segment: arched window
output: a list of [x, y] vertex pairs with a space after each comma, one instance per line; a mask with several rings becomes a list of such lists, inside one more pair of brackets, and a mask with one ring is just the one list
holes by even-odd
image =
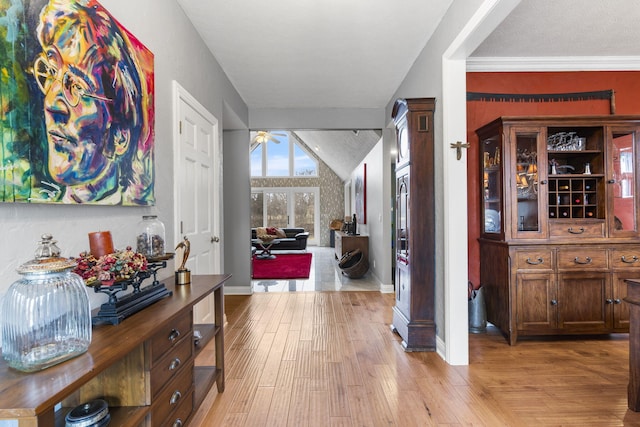
[[308, 153], [307, 149], [290, 131], [253, 131], [251, 135], [251, 177], [318, 177], [318, 161]]

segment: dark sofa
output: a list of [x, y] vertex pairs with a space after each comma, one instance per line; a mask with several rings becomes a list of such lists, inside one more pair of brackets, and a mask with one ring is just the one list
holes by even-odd
[[[307, 244], [307, 240], [309, 236], [309, 232], [305, 232], [304, 228], [282, 228], [287, 237], [285, 238], [278, 238], [279, 243], [274, 245], [270, 248], [271, 251], [278, 250], [306, 250]], [[258, 247], [257, 243], [252, 241], [257, 238], [256, 228], [252, 228], [251, 232], [252, 244], [254, 247]]]

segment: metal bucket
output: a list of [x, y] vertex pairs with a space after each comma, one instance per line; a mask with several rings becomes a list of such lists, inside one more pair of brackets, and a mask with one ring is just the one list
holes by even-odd
[[484, 293], [482, 286], [478, 290], [471, 290], [468, 305], [469, 328], [469, 332], [476, 334], [486, 332], [487, 322], [486, 308], [485, 304]]

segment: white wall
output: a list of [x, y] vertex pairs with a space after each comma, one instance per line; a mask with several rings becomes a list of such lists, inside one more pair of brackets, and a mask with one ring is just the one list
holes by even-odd
[[[392, 257], [390, 207], [390, 185], [391, 165], [387, 151], [382, 138], [363, 160], [350, 177], [352, 184], [356, 179], [356, 172], [362, 164], [366, 164], [366, 224], [358, 224], [358, 233], [369, 237], [369, 260], [370, 272], [381, 284], [381, 290], [387, 292], [393, 292], [391, 263]], [[355, 190], [352, 185], [352, 200], [349, 212], [355, 212]]]
[[[173, 131], [172, 94], [172, 80], [176, 80], [205, 106], [219, 120], [223, 119], [224, 103], [238, 115], [243, 122], [248, 122], [248, 109], [177, 4], [174, 0], [100, 0], [115, 18], [155, 54], [155, 189], [157, 204], [153, 207], [46, 206], [42, 205], [0, 203], [0, 234], [2, 238], [0, 249], [0, 296], [4, 295], [11, 283], [20, 277], [15, 271], [16, 267], [33, 258], [37, 242], [43, 233], [52, 233], [62, 251], [62, 256], [73, 256], [89, 249], [87, 233], [99, 230], [111, 230], [116, 248], [134, 244], [137, 223], [144, 214], [157, 214], [165, 224], [167, 231], [167, 247], [174, 247], [177, 243], [173, 231], [173, 163], [172, 140]], [[106, 301], [105, 295], [89, 293], [94, 307]], [[159, 271], [162, 278], [174, 275], [171, 268]]]

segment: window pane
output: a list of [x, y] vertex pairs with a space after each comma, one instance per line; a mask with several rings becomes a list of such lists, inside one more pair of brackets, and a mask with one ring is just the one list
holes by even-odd
[[262, 144], [258, 144], [251, 152], [250, 158], [251, 176], [263, 176], [262, 165]]
[[263, 205], [263, 193], [261, 192], [251, 193], [251, 228], [261, 227], [264, 226]]
[[266, 211], [267, 219], [266, 226], [273, 227], [286, 228], [288, 225], [287, 193], [281, 192], [265, 192], [266, 202]]
[[314, 233], [314, 228], [315, 200], [314, 193], [308, 192], [296, 192], [294, 197], [295, 199], [295, 227], [299, 227], [303, 228], [310, 233], [309, 236], [309, 240], [313, 240], [315, 238]]
[[294, 144], [294, 176], [317, 176], [317, 165], [314, 159], [311, 158], [303, 149], [298, 146], [298, 144]]
[[289, 146], [287, 137], [276, 137], [280, 142], [277, 143], [270, 140], [267, 144], [267, 176], [289, 176]]

